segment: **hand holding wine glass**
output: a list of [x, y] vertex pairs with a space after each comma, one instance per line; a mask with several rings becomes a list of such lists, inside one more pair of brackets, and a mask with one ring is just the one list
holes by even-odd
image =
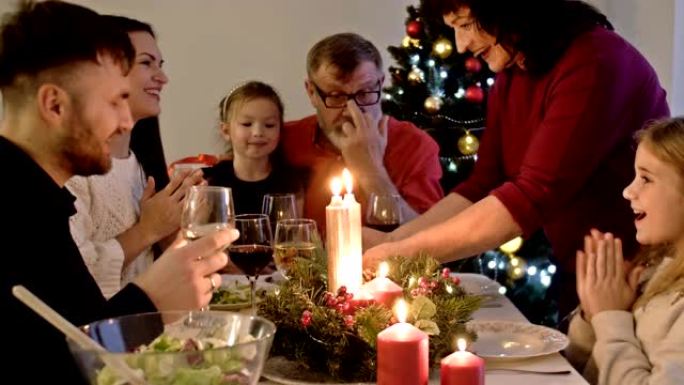
[[368, 204], [366, 219], [366, 226], [384, 232], [391, 232], [401, 225], [402, 221], [401, 204], [401, 197], [397, 194], [381, 194], [371, 193]]
[[231, 261], [247, 276], [250, 284], [250, 301], [253, 314], [256, 314], [256, 303], [255, 299], [256, 285], [256, 280], [261, 272], [272, 260], [273, 255], [272, 242], [272, 236], [269, 218], [264, 214], [243, 214], [235, 217], [235, 227], [240, 233], [238, 239], [232, 243], [228, 250]]
[[274, 244], [274, 257], [277, 269], [285, 278], [289, 278], [289, 274], [296, 257], [309, 259], [313, 258], [316, 247], [320, 242], [315, 220], [309, 219], [286, 219], [278, 222], [276, 228], [276, 232]]

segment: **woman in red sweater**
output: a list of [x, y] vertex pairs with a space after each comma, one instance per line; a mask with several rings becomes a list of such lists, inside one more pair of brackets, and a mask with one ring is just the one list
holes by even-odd
[[[621, 197], [621, 191], [633, 177], [634, 149], [632, 135], [648, 121], [669, 115], [665, 94], [652, 67], [636, 49], [615, 33], [605, 16], [584, 2], [568, 0], [424, 0], [424, 9], [429, 16], [442, 18], [454, 31], [459, 53], [468, 51], [484, 60], [498, 76], [489, 96], [486, 129], [473, 174], [426, 213], [387, 235], [365, 230], [366, 244], [378, 245], [365, 252], [364, 261], [368, 268], [390, 255], [411, 255], [426, 250], [444, 262], [471, 256], [496, 247], [516, 236], [528, 236], [541, 227], [549, 239], [563, 274], [557, 274], [553, 281], [569, 295], [574, 292], [574, 251], [582, 247], [582, 238], [591, 228], [608, 229], [624, 240], [634, 240], [633, 215], [628, 205]], [[561, 314], [577, 305], [577, 297], [561, 299]], [[627, 254], [634, 252], [635, 244], [625, 244]]]

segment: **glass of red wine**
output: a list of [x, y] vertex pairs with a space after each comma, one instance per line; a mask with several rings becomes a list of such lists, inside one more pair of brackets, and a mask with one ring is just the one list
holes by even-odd
[[381, 194], [371, 193], [368, 203], [366, 218], [366, 226], [384, 232], [390, 232], [397, 228], [402, 223], [401, 204], [400, 205], [401, 199], [398, 194]]
[[260, 273], [273, 260], [272, 238], [272, 234], [268, 215], [262, 214], [244, 214], [235, 216], [235, 227], [240, 233], [239, 238], [230, 245], [228, 250], [231, 261], [247, 276], [250, 286], [250, 301], [252, 313], [256, 315], [256, 282]]

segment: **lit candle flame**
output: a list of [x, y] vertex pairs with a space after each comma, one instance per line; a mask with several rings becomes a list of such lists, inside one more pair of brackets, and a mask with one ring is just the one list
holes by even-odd
[[352, 176], [348, 169], [344, 168], [342, 173], [342, 177], [344, 181], [344, 185], [345, 187], [346, 193], [351, 194], [353, 189], [353, 181]]
[[380, 263], [378, 268], [377, 277], [379, 277], [384, 278], [388, 276], [389, 272], [389, 266], [387, 262], [384, 262]]
[[462, 352], [466, 350], [467, 345], [467, 341], [463, 338], [458, 338], [457, 341], [457, 345], [458, 351], [460, 351]]
[[394, 313], [396, 317], [399, 322], [406, 322], [408, 315], [408, 306], [405, 300], [401, 299], [400, 299], [398, 300], [397, 300], [394, 306]]
[[330, 187], [332, 192], [335, 196], [339, 196], [341, 192], [342, 188], [342, 182], [339, 177], [336, 177], [332, 179]]

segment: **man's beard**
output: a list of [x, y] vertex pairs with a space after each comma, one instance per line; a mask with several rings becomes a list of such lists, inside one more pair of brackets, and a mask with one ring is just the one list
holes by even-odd
[[71, 128], [71, 132], [61, 140], [60, 146], [62, 155], [66, 165], [72, 175], [88, 176], [106, 174], [111, 168], [112, 162], [110, 157], [104, 155], [91, 130], [87, 129], [88, 125], [84, 123], [80, 117], [75, 116], [66, 124]]

